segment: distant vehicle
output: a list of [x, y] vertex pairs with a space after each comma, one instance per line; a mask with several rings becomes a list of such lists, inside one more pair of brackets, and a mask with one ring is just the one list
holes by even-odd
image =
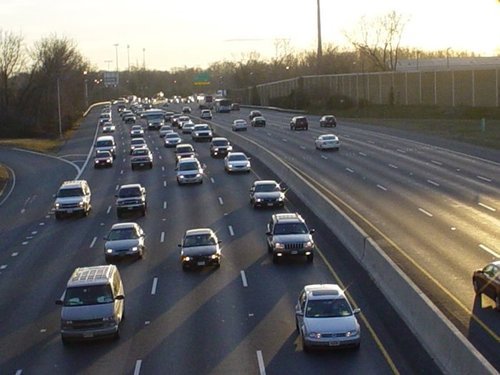
[[229, 152], [227, 156], [225, 157], [224, 162], [225, 166], [225, 170], [227, 173], [238, 172], [250, 172], [251, 166], [250, 159], [242, 152]]
[[233, 121], [232, 128], [233, 131], [246, 131], [247, 129], [247, 124], [246, 120], [242, 119], [237, 119]]
[[143, 230], [137, 223], [131, 222], [121, 223], [114, 224], [109, 232], [104, 238], [106, 241], [104, 247], [106, 263], [109, 263], [118, 258], [121, 258], [127, 256], [133, 256], [142, 259], [145, 251], [145, 235]]
[[121, 185], [118, 191], [115, 196], [116, 198], [116, 209], [117, 217], [121, 218], [125, 212], [131, 212], [140, 211], [143, 217], [146, 215], [147, 206], [146, 195], [146, 189], [141, 184], [135, 183], [137, 184], [131, 184]]
[[321, 117], [320, 122], [320, 127], [336, 127], [337, 123], [335, 116], [331, 115], [325, 115]]
[[196, 156], [195, 150], [193, 146], [190, 144], [185, 143], [183, 144], [179, 144], [177, 145], [175, 151], [176, 159], [177, 163], [180, 159], [185, 158], [191, 158]]
[[147, 147], [147, 144], [144, 138], [132, 138], [131, 141], [130, 154], [132, 154], [133, 150], [137, 148], [140, 148]]
[[306, 117], [304, 116], [294, 116], [290, 122], [290, 130], [300, 130], [300, 129], [304, 130], [308, 130], [308, 121]]
[[191, 132], [192, 140], [196, 142], [203, 141], [211, 141], [213, 136], [213, 133], [211, 127], [207, 124], [195, 124]]
[[101, 126], [106, 122], [111, 122], [112, 120], [111, 112], [103, 112], [102, 114], [101, 112], [98, 122], [99, 122], [99, 126]]
[[273, 206], [283, 207], [285, 200], [285, 195], [280, 186], [276, 181], [272, 180], [256, 180], [250, 189], [250, 202], [254, 208], [259, 207], [275, 207]]
[[182, 109], [182, 113], [187, 114], [191, 113], [191, 107], [187, 106], [184, 106]]
[[262, 116], [255, 116], [251, 121], [251, 126], [256, 127], [265, 127], [266, 125], [266, 119]]
[[183, 271], [189, 268], [211, 266], [220, 267], [221, 261], [221, 252], [220, 243], [215, 232], [209, 228], [198, 228], [186, 231], [181, 243], [178, 245], [181, 249], [181, 259]]
[[135, 124], [136, 120], [136, 116], [131, 112], [129, 113], [127, 113], [122, 116], [122, 120], [126, 123], [124, 124]]
[[111, 133], [115, 131], [115, 125], [111, 122], [106, 122], [105, 124], [104, 122], [102, 129], [103, 133]]
[[212, 109], [213, 107], [213, 96], [211, 95], [205, 95], [201, 94], [197, 97], [198, 105], [199, 103], [199, 108], [200, 110], [205, 109]]
[[347, 299], [343, 290], [336, 284], [316, 284], [314, 285], [306, 285], [300, 293], [295, 307], [296, 323], [296, 327], [300, 335], [304, 352], [308, 352], [315, 347], [333, 348], [347, 346], [351, 346], [355, 348], [359, 348], [361, 339], [361, 328], [355, 316], [360, 313], [360, 309], [353, 309]]
[[315, 145], [316, 149], [321, 150], [334, 150], [338, 151], [340, 147], [340, 141], [338, 137], [334, 134], [323, 134], [318, 137], [315, 141]]
[[72, 180], [70, 181], [65, 181], [60, 187], [56, 195], [54, 206], [55, 218], [59, 220], [65, 215], [80, 214], [83, 216], [88, 216], [92, 207], [91, 204], [91, 190], [86, 180]]
[[170, 147], [174, 147], [182, 142], [182, 140], [178, 134], [174, 132], [172, 132], [167, 134], [166, 134], [164, 138], [164, 146], [168, 148]]
[[260, 111], [256, 110], [252, 110], [249, 114], [249, 120], [251, 120], [255, 117], [260, 116], [262, 116], [262, 113]]
[[107, 136], [101, 136], [97, 138], [95, 145], [95, 150], [98, 151], [110, 151], [113, 156], [114, 159], [116, 155], [116, 144], [113, 136], [109, 135], [105, 135]]
[[166, 134], [173, 132], [171, 125], [164, 125], [160, 128], [159, 133], [159, 137], [161, 138], [165, 137]]
[[216, 99], [214, 108], [217, 113], [227, 113], [231, 112], [231, 104], [232, 104], [231, 100], [227, 99]]
[[144, 135], [144, 131], [141, 125], [133, 125], [130, 131], [130, 136], [133, 138], [139, 137], [143, 137]]
[[232, 151], [233, 149], [230, 143], [227, 138], [220, 137], [216, 137], [212, 139], [212, 140], [210, 148], [210, 154], [212, 157], [223, 156], [227, 155], [227, 153]]
[[211, 120], [212, 118], [212, 112], [208, 109], [204, 109], [201, 111], [200, 118], [202, 119], [206, 119]]
[[94, 159], [94, 168], [107, 167], [112, 167], [113, 163], [113, 157], [110, 151], [101, 151], [97, 150]]
[[172, 117], [174, 114], [174, 112], [169, 111], [164, 113], [164, 118], [166, 122], [171, 122]]
[[195, 126], [195, 124], [190, 120], [191, 121], [183, 122], [182, 125], [182, 133], [185, 134], [191, 134]]
[[147, 123], [147, 129], [150, 130], [157, 130], [161, 128], [164, 124], [165, 120], [164, 115], [164, 111], [160, 109], [148, 109], [140, 116], [145, 119], [146, 119]]
[[146, 147], [141, 147], [143, 148], [137, 148], [132, 151], [131, 156], [131, 169], [133, 170], [137, 168], [146, 167], [147, 167], [152, 170], [153, 166], [153, 156], [150, 150]]
[[240, 104], [238, 103], [232, 103], [231, 106], [231, 111], [239, 111], [240, 109]]
[[183, 158], [179, 160], [176, 167], [177, 177], [177, 182], [179, 185], [186, 184], [191, 184], [195, 183], [202, 184], [203, 182], [203, 170], [200, 163], [196, 157], [192, 157], [190, 158]]
[[496, 309], [500, 311], [500, 259], [487, 264], [484, 268], [474, 271], [472, 279], [475, 292], [477, 296], [484, 294], [495, 301], [495, 305]]

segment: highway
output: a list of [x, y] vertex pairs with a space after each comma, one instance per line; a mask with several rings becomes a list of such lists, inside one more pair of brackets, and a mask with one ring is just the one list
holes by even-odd
[[[383, 247], [392, 258], [432, 300], [496, 368], [500, 368], [499, 344], [500, 324], [494, 302], [486, 297], [475, 298], [471, 280], [472, 271], [500, 257], [499, 229], [500, 225], [500, 153], [466, 146], [463, 151], [457, 143], [423, 137], [419, 135], [342, 121], [335, 129], [319, 127], [319, 116], [309, 116], [309, 131], [290, 131], [288, 125], [293, 114], [263, 109], [262, 113], [267, 120], [266, 128], [249, 127], [248, 131], [230, 135], [235, 143], [240, 136], [250, 139], [262, 147], [262, 154], [254, 156], [262, 158], [266, 150], [271, 150], [331, 195], [338, 205]], [[319, 134], [336, 133], [342, 141], [340, 152], [315, 150], [314, 140]], [[212, 124], [229, 135], [233, 119], [248, 119], [249, 109], [242, 109], [239, 113], [215, 114]]]
[[[146, 139], [155, 157], [153, 170], [130, 171], [128, 125], [119, 124], [115, 134], [118, 144], [117, 157], [113, 168], [96, 170], [84, 162], [94, 140], [99, 109], [95, 109], [86, 118], [72, 140], [63, 146], [56, 159], [15, 150], [0, 149], [0, 161], [15, 173], [16, 185], [1, 207], [0, 281], [0, 373], [5, 374], [185, 374], [293, 374], [369, 373], [374, 374], [411, 373], [440, 374], [439, 369], [363, 270], [331, 232], [289, 191], [285, 210], [300, 212], [315, 231], [314, 235], [319, 252], [312, 265], [297, 259], [275, 266], [265, 248], [265, 226], [274, 210], [255, 210], [248, 204], [248, 189], [256, 178], [275, 178], [263, 161], [253, 158], [252, 174], [229, 175], [224, 172], [223, 160], [210, 158], [208, 143], [195, 143], [200, 160], [205, 166], [204, 184], [194, 186], [178, 186], [175, 181], [173, 150], [165, 148], [156, 131], [146, 132]], [[59, 307], [53, 302], [59, 298], [74, 267], [104, 264], [103, 237], [117, 219], [114, 204], [114, 195], [118, 185], [135, 182], [143, 183], [148, 193], [148, 211], [146, 216], [128, 218], [139, 223], [146, 233], [146, 254], [143, 260], [118, 262], [124, 284], [126, 317], [119, 340], [75, 344], [68, 347], [62, 345], [59, 332]], [[319, 351], [310, 355], [303, 353], [294, 323], [294, 307], [298, 293], [303, 286], [311, 283], [338, 283], [347, 289], [352, 304], [361, 308], [362, 343], [359, 350]], [[215, 230], [222, 241], [222, 268], [183, 272], [180, 264], [178, 244], [185, 230], [195, 227], [209, 227]], [[53, 196], [62, 181], [81, 175], [91, 185], [93, 209], [89, 217], [56, 221], [51, 211]], [[281, 139], [269, 139], [268, 131], [283, 137], [281, 129], [270, 127], [263, 129], [250, 129], [244, 136], [261, 137], [261, 142], [271, 142], [284, 150]], [[288, 144], [299, 143], [303, 135], [311, 137], [311, 132], [288, 136]], [[302, 153], [299, 144], [293, 160], [314, 156], [311, 151]], [[217, 115], [215, 120], [225, 127], [232, 115]], [[344, 150], [328, 158], [343, 155]]]

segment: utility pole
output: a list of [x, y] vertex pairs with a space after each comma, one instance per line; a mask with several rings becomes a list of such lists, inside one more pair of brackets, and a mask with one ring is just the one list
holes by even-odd
[[127, 43], [127, 49], [128, 65], [128, 71], [130, 74], [130, 47]]
[[57, 81], [57, 94], [58, 112], [59, 131], [59, 138], [62, 139], [63, 139], [62, 130], [62, 122], [61, 109], [60, 90], [60, 79], [58, 76]]
[[116, 56], [116, 71], [117, 73], [119, 69], [118, 60], [118, 48], [119, 44], [117, 43], [115, 44], [114, 44]]
[[146, 68], [145, 53], [145, 48], [143, 48], [143, 70], [147, 69]]
[[318, 72], [319, 74], [321, 69], [322, 55], [322, 49], [321, 28], [321, 17], [320, 4], [320, 0], [317, 0], [317, 23], [318, 35], [317, 40], [318, 38], [317, 57]]

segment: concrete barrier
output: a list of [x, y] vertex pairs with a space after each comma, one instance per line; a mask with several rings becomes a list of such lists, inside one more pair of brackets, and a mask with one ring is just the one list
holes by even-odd
[[337, 206], [316, 188], [287, 165], [287, 162], [271, 151], [262, 147], [258, 143], [215, 123], [209, 122], [217, 128], [218, 135], [239, 139], [234, 143], [254, 157], [261, 160], [283, 181], [288, 185], [302, 202], [310, 207], [361, 264], [405, 322], [444, 373], [455, 374], [498, 374], [494, 367], [488, 362], [413, 282], [403, 272], [364, 231]]

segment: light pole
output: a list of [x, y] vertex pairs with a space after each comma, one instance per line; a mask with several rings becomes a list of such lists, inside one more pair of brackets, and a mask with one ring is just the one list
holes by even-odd
[[127, 43], [127, 49], [128, 65], [128, 71], [130, 74], [130, 47]]
[[61, 109], [60, 90], [60, 79], [58, 76], [57, 81], [57, 95], [58, 113], [59, 131], [59, 138], [61, 139], [63, 138], [62, 133], [62, 122]]
[[84, 85], [85, 83], [84, 89], [85, 107], [88, 108], [88, 81], [87, 76], [88, 72], [86, 70], [83, 72], [84, 76]]
[[143, 53], [143, 70], [147, 69], [146, 68], [145, 53], [145, 48], [142, 49]]
[[320, 0], [317, 0], [317, 21], [318, 37], [317, 58], [318, 72], [319, 72], [321, 68], [322, 54], [322, 49], [321, 28], [321, 17], [320, 4]]
[[449, 60], [449, 51], [451, 48], [452, 47], [448, 47], [446, 50], [446, 55], [447, 67], [448, 71], [450, 69]]
[[119, 44], [117, 43], [113, 45], [115, 47], [116, 61], [116, 71], [117, 73], [119, 69], [118, 60], [118, 48]]

